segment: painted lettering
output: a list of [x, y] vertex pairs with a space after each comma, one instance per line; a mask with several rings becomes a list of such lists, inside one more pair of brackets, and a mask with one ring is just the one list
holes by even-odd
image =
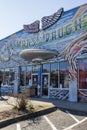
[[[86, 30], [87, 28], [87, 13], [84, 13], [82, 16], [74, 20], [70, 21], [71, 22], [66, 25], [67, 24], [63, 24], [59, 27], [51, 29], [52, 30], [41, 31], [31, 36], [27, 39], [20, 39], [16, 40], [18, 41], [18, 44], [15, 40], [13, 43], [11, 42], [12, 45], [17, 48], [18, 47], [22, 47], [20, 48], [25, 47], [27, 48], [38, 45], [43, 44], [50, 41], [51, 42], [52, 40], [56, 40], [61, 38], [66, 37], [72, 34], [73, 35], [76, 31], [80, 31], [80, 29]], [[24, 45], [25, 44], [27, 45]]]
[[82, 25], [81, 18], [79, 18], [79, 19], [74, 21], [75, 31], [78, 31], [76, 30], [81, 29], [81, 23]]
[[70, 24], [66, 26], [66, 35], [70, 35], [72, 32], [72, 28], [71, 24]]
[[56, 31], [53, 31], [52, 34], [52, 40], [56, 40]]
[[48, 32], [45, 36], [46, 40], [47, 43], [49, 40], [49, 34]]
[[63, 28], [62, 26], [59, 30], [58, 28], [58, 37], [61, 38], [63, 37]]

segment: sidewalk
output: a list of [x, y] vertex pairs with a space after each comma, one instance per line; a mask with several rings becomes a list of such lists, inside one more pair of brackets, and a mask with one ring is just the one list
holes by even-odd
[[84, 103], [81, 102], [74, 102], [64, 101], [56, 99], [40, 98], [32, 98], [32, 100], [34, 100], [38, 102], [38, 101], [47, 103], [51, 103], [52, 105], [57, 107], [61, 109], [62, 108], [70, 110], [81, 111], [82, 112], [86, 112], [87, 114], [87, 103], [82, 102]]
[[[6, 111], [13, 108], [14, 103], [15, 105], [16, 103], [16, 98], [8, 96], [4, 96], [1, 98], [0, 96], [0, 112]], [[42, 109], [50, 108], [55, 107], [51, 102], [39, 101], [38, 99], [40, 98], [36, 98], [34, 101], [31, 97], [29, 100], [33, 105], [35, 109], [38, 105], [40, 108], [40, 110], [42, 106]], [[13, 104], [13, 105], [12, 105], [12, 104]]]
[[[31, 98], [31, 101], [33, 105], [37, 105], [41, 106], [41, 105], [45, 106], [54, 107], [58, 107], [60, 110], [62, 108], [72, 110], [86, 112], [87, 114], [87, 103], [75, 102], [63, 101], [56, 99], [41, 98]], [[11, 104], [15, 102], [15, 101], [14, 97], [10, 97], [6, 96], [4, 97], [2, 98], [4, 99], [0, 99], [0, 112], [6, 110], [8, 110], [12, 108], [12, 105], [9, 104]]]
[[12, 108], [12, 106], [7, 103], [8, 99], [8, 97], [7, 96], [3, 96], [2, 99], [0, 96], [0, 112], [8, 110]]

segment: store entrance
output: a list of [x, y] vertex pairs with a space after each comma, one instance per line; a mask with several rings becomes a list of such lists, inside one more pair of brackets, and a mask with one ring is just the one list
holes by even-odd
[[48, 96], [48, 92], [49, 82], [49, 74], [47, 72], [46, 74], [42, 74], [42, 96]]
[[38, 83], [38, 74], [32, 74], [32, 86], [35, 90], [35, 95], [37, 95]]

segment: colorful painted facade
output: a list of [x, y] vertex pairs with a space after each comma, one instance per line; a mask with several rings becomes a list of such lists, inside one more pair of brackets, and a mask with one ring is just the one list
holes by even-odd
[[[84, 5], [80, 6], [65, 12], [64, 13], [63, 8], [62, 8], [51, 16], [47, 16], [42, 18], [42, 29], [39, 28], [39, 21], [34, 21], [36, 22], [30, 25], [24, 25], [24, 29], [21, 30], [1, 40], [0, 41], [0, 69], [3, 74], [2, 69], [11, 68], [16, 68], [18, 67], [20, 71], [17, 71], [18, 75], [19, 76], [17, 79], [16, 72], [16, 71], [14, 71], [15, 75], [14, 82], [14, 87], [20, 86], [20, 85], [22, 79], [22, 77], [24, 81], [24, 85], [21, 84], [21, 86], [28, 86], [31, 80], [31, 86], [33, 87], [35, 82], [37, 87], [38, 83], [39, 80], [40, 88], [40, 96], [46, 95], [50, 98], [57, 98], [62, 100], [77, 101], [87, 101], [87, 4]], [[39, 64], [30, 63], [22, 58], [19, 55], [22, 50], [27, 49], [31, 49], [29, 48], [45, 49], [55, 51], [58, 53], [57, 57], [53, 57], [52, 59], [49, 59], [44, 62], [44, 61]], [[41, 66], [41, 70], [40, 70], [38, 66]], [[24, 71], [22, 67], [26, 67], [24, 69]], [[27, 69], [29, 66], [31, 69]], [[27, 85], [27, 79], [29, 83]], [[17, 89], [13, 89], [15, 90], [17, 93]], [[43, 94], [43, 90], [44, 92], [46, 94]], [[35, 70], [33, 70], [34, 67]], [[75, 96], [72, 95], [74, 94]]]

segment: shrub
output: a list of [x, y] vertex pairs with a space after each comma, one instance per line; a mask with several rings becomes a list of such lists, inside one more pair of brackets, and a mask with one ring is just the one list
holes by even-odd
[[20, 110], [26, 110], [27, 109], [28, 99], [26, 95], [27, 94], [17, 94], [16, 97], [16, 105], [19, 111]]
[[30, 103], [29, 106], [29, 110], [32, 110], [30, 111], [34, 110], [33, 104]]
[[18, 110], [23, 111], [29, 110], [27, 111], [33, 111], [34, 109], [33, 105], [30, 100], [29, 97], [28, 91], [26, 91], [23, 93], [15, 94], [13, 95], [16, 100], [15, 99], [16, 103], [15, 101], [14, 104], [9, 103], [11, 104], [9, 105], [13, 105], [13, 109], [20, 111]]

